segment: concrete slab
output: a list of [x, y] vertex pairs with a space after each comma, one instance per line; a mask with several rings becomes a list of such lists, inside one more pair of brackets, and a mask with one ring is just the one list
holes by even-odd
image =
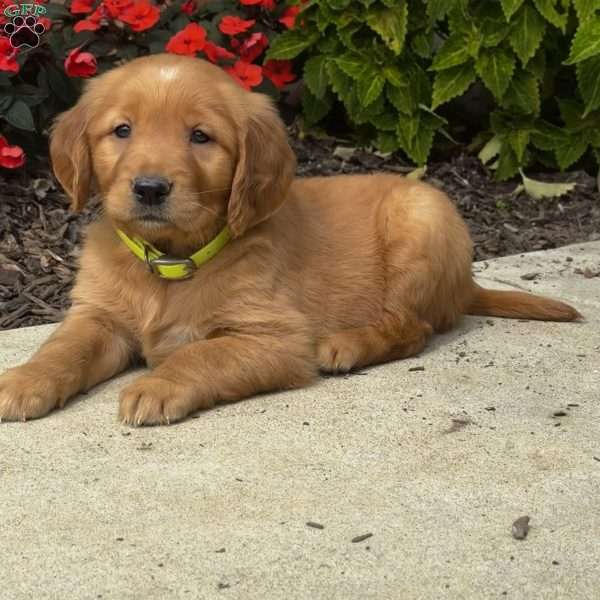
[[[130, 429], [116, 423], [118, 390], [136, 374], [128, 374], [40, 421], [0, 425], [0, 599], [50, 598], [157, 599], [167, 598], [312, 599], [564, 598], [596, 600], [600, 595], [600, 278], [587, 278], [580, 272], [600, 269], [600, 242], [476, 264], [479, 280], [489, 287], [509, 284], [571, 301], [588, 317], [584, 324], [558, 324], [467, 317], [460, 330], [437, 338], [422, 356], [348, 377], [325, 379], [307, 390], [263, 396], [214, 410], [171, 427]], [[49, 326], [0, 333], [0, 367], [11, 366], [25, 359], [51, 331]], [[532, 517], [530, 535], [521, 542], [511, 537], [511, 523], [523, 514]], [[373, 537], [354, 543], [353, 538], [369, 532]], [[524, 280], [519, 276], [536, 272], [536, 279]], [[306, 525], [310, 521], [323, 525], [323, 530]]]

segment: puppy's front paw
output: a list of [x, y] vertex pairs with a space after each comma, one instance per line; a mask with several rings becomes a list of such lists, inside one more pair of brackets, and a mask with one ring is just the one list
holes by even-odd
[[169, 424], [184, 418], [192, 412], [200, 408], [210, 407], [198, 401], [198, 392], [191, 386], [167, 380], [159, 376], [150, 374], [140, 377], [122, 391], [120, 398], [119, 417], [123, 423], [136, 426], [143, 425]]
[[0, 376], [0, 420], [19, 420], [23, 421], [44, 416], [55, 408], [63, 406], [65, 401], [59, 391], [61, 386], [43, 373], [40, 369], [27, 365], [23, 365], [7, 371]]
[[356, 364], [360, 355], [360, 349], [351, 336], [341, 332], [330, 336], [321, 341], [318, 348], [318, 357], [320, 370], [327, 373], [348, 373]]

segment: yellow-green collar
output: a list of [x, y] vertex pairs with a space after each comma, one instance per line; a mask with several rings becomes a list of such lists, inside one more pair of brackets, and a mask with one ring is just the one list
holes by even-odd
[[176, 258], [161, 252], [148, 242], [138, 237], [131, 238], [120, 229], [116, 229], [117, 234], [134, 255], [147, 264], [151, 272], [162, 278], [172, 280], [178, 280], [190, 278], [197, 268], [211, 259], [232, 239], [229, 229], [226, 225], [215, 238], [188, 258]]

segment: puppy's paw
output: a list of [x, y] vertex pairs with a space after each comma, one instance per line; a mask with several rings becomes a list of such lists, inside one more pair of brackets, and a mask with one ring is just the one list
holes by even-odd
[[179, 383], [175, 383], [159, 376], [150, 374], [142, 376], [124, 389], [120, 396], [119, 418], [123, 423], [135, 426], [146, 425], [158, 425], [169, 424], [180, 420], [199, 408], [210, 407], [198, 401], [198, 392], [192, 386]]
[[342, 333], [338, 333], [330, 336], [321, 341], [318, 348], [318, 355], [319, 367], [321, 371], [329, 373], [347, 373], [356, 365], [360, 355], [360, 350], [352, 336]]
[[26, 365], [10, 369], [0, 376], [0, 420], [21, 421], [42, 417], [55, 408], [64, 406], [64, 400], [59, 391], [61, 387], [59, 383], [46, 376], [39, 369]]

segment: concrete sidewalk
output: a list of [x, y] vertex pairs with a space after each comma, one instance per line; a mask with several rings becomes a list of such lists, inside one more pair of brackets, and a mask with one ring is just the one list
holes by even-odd
[[[515, 286], [570, 301], [588, 318], [584, 324], [561, 324], [468, 318], [457, 332], [437, 337], [422, 356], [348, 377], [325, 379], [307, 390], [267, 395], [216, 409], [170, 427], [129, 429], [116, 421], [118, 390], [136, 374], [127, 374], [39, 421], [0, 425], [0, 599], [118, 599], [209, 598], [262, 599], [375, 599], [504, 598], [597, 600], [600, 596], [600, 277], [585, 278], [584, 269], [600, 270], [600, 243], [587, 243], [556, 250], [476, 264], [479, 280], [486, 287]], [[49, 335], [49, 326], [0, 333], [0, 369], [21, 362]], [[511, 537], [511, 523], [523, 514], [532, 517], [530, 535], [521, 542]], [[370, 533], [369, 539], [353, 542], [353, 538]], [[520, 276], [534, 273], [536, 278], [524, 281]]]

